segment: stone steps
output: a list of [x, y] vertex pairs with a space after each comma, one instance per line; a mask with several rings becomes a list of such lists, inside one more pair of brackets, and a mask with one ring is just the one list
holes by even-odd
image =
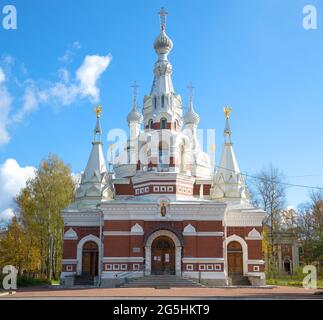
[[248, 278], [242, 275], [231, 274], [231, 276], [229, 273], [229, 277], [231, 278], [231, 285], [236, 286], [251, 286], [251, 284]]
[[74, 281], [74, 285], [79, 286], [93, 286], [94, 284], [94, 277], [92, 276], [80, 275], [82, 276], [76, 276]]
[[193, 281], [193, 280], [177, 276], [167, 275], [153, 275], [149, 276], [145, 276], [140, 278], [130, 279], [119, 287], [128, 288], [170, 288], [181, 287], [179, 288], [188, 287], [204, 287], [199, 283]]

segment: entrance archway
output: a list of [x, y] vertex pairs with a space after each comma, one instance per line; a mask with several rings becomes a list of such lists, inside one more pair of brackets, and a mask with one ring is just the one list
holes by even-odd
[[99, 252], [97, 244], [93, 241], [88, 241], [83, 245], [82, 256], [82, 275], [93, 276], [97, 276], [98, 274], [98, 264]]
[[236, 241], [233, 241], [228, 244], [227, 251], [228, 268], [228, 272], [229, 274], [233, 274], [242, 275], [243, 273], [243, 254], [242, 247], [240, 243]]
[[289, 259], [285, 259], [284, 262], [284, 271], [289, 274], [291, 274], [291, 264]]
[[175, 246], [173, 241], [169, 237], [165, 236], [160, 236], [154, 240], [152, 244], [151, 251], [152, 260], [151, 263], [151, 274], [175, 274]]
[[152, 247], [154, 240], [162, 236], [166, 237], [171, 240], [174, 246], [175, 254], [174, 253], [175, 269], [175, 274], [181, 276], [181, 270], [182, 248], [182, 244], [180, 235], [177, 235], [175, 231], [164, 229], [158, 229], [148, 234], [145, 240], [145, 271], [146, 275], [151, 274], [153, 261], [154, 258], [152, 254]]

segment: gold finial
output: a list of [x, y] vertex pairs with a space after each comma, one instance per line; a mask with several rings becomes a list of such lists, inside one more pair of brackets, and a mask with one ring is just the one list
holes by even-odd
[[224, 112], [226, 119], [229, 119], [230, 115], [232, 111], [233, 110], [229, 107], [227, 106], [225, 107], [224, 108]]
[[100, 116], [102, 112], [102, 110], [103, 110], [101, 105], [99, 105], [94, 108], [94, 112], [96, 113], [97, 118], [100, 118]]

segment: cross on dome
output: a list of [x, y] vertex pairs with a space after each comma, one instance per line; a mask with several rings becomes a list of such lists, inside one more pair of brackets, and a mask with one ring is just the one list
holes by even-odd
[[189, 83], [187, 86], [188, 91], [189, 91], [190, 102], [190, 106], [191, 106], [193, 99], [194, 95], [194, 91], [195, 87], [191, 84], [193, 83]]
[[141, 87], [137, 84], [136, 80], [132, 86], [131, 86], [133, 89], [133, 99], [136, 103], [137, 101], [139, 91], [139, 87]]
[[158, 13], [160, 17], [161, 25], [161, 30], [165, 31], [166, 27], [166, 17], [168, 14], [169, 13], [165, 11], [165, 10], [163, 6], [160, 11]]

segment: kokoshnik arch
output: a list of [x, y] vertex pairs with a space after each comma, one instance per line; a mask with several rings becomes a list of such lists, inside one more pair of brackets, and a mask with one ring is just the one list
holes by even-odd
[[208, 284], [229, 285], [235, 277], [248, 277], [252, 285], [260, 285], [265, 283], [264, 264], [262, 257], [262, 222], [265, 216], [265, 212], [252, 206], [249, 201], [249, 194], [234, 153], [229, 122], [231, 108], [225, 108], [225, 120], [224, 141], [219, 169], [213, 172], [208, 155], [203, 152], [197, 137], [197, 130], [200, 119], [194, 108], [192, 93], [190, 99], [189, 111], [183, 116], [181, 97], [176, 94], [172, 80], [172, 66], [167, 57], [174, 45], [166, 33], [165, 10], [160, 10], [161, 22], [160, 32], [153, 45], [158, 57], [154, 67], [154, 78], [150, 94], [144, 97], [142, 113], [138, 109], [137, 93], [134, 94], [133, 107], [127, 117], [130, 134], [125, 150], [115, 159], [112, 172], [107, 172], [101, 139], [102, 132], [100, 124], [101, 107], [97, 109], [97, 118], [90, 156], [76, 193], [76, 201], [62, 212], [65, 225], [62, 281], [66, 283], [76, 276], [85, 276], [96, 279], [102, 286], [113, 286], [119, 278], [138, 277], [150, 274], [172, 274], [199, 279]]

